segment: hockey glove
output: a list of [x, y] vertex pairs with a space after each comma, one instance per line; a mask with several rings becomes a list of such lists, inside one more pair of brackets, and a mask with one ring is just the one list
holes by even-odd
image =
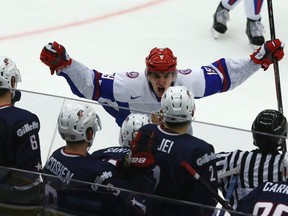
[[155, 157], [154, 155], [157, 149], [159, 142], [154, 131], [140, 129], [137, 134], [135, 138], [131, 143], [130, 146], [131, 150], [130, 154], [129, 159], [130, 166], [134, 167], [143, 168], [153, 168], [155, 165]]
[[54, 41], [53, 43], [48, 43], [42, 50], [40, 56], [40, 60], [50, 68], [51, 74], [52, 75], [54, 74], [55, 70], [58, 71], [67, 67], [72, 64], [72, 60], [67, 53], [65, 47], [58, 43]]
[[276, 40], [267, 41], [259, 48], [252, 54], [250, 56], [253, 62], [254, 62], [257, 64], [261, 64], [261, 67], [265, 70], [267, 70], [268, 69], [270, 64], [274, 63], [275, 59], [276, 61], [280, 61], [283, 58], [284, 54], [284, 49], [283, 51], [284, 46], [284, 42], [283, 44], [279, 39], [274, 39]]

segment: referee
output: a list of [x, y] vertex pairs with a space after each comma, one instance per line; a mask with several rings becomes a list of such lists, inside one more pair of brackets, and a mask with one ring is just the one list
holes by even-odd
[[[232, 193], [229, 202], [234, 209], [236, 209], [238, 201], [256, 187], [264, 182], [271, 181], [271, 182], [286, 181], [286, 178], [282, 175], [283, 167], [282, 161], [284, 156], [279, 152], [286, 144], [284, 136], [287, 137], [287, 121], [283, 114], [275, 110], [268, 109], [259, 113], [252, 125], [253, 138], [254, 142], [252, 143], [258, 148], [251, 151], [246, 151], [236, 150], [232, 152], [221, 152], [216, 154], [217, 160], [217, 168], [219, 179], [219, 188], [225, 198], [227, 197], [227, 192]], [[232, 187], [230, 187], [231, 181], [233, 175], [221, 178], [221, 174], [226, 173], [229, 171], [234, 170], [237, 169], [236, 179], [236, 184]]]

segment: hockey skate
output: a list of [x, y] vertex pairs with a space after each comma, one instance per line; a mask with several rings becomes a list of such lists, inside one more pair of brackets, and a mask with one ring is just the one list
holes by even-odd
[[214, 21], [213, 20], [213, 25], [211, 29], [212, 36], [216, 39], [222, 34], [223, 34], [227, 31], [227, 27], [226, 22], [230, 20], [229, 15], [229, 10], [228, 10], [221, 5], [223, 4], [220, 3], [216, 10], [216, 11], [213, 17]]
[[262, 23], [258, 20], [255, 21], [247, 18], [246, 29], [246, 33], [248, 37], [250, 46], [254, 49], [256, 49], [260, 47], [265, 41], [265, 39], [263, 35], [264, 31], [264, 27]]

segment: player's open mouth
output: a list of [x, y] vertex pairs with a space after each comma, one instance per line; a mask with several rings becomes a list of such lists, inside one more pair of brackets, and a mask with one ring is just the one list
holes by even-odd
[[162, 95], [163, 95], [165, 91], [165, 87], [158, 87], [158, 92]]

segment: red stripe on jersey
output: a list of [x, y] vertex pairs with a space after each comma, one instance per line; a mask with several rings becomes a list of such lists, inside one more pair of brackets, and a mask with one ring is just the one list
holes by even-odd
[[219, 71], [220, 71], [223, 76], [223, 86], [221, 90], [220, 91], [220, 92], [224, 92], [228, 90], [229, 88], [227, 73], [225, 71], [225, 67], [222, 62], [221, 59], [217, 61], [217, 67]]
[[100, 95], [100, 83], [99, 81], [102, 75], [103, 74], [96, 71], [94, 71], [95, 75], [94, 84], [94, 89], [93, 100], [97, 101], [99, 99]]
[[254, 9], [255, 15], [258, 15], [260, 12], [263, 2], [263, 0], [254, 0], [254, 4], [255, 10]]
[[228, 3], [228, 4], [232, 6], [233, 5], [239, 0], [229, 0]]

